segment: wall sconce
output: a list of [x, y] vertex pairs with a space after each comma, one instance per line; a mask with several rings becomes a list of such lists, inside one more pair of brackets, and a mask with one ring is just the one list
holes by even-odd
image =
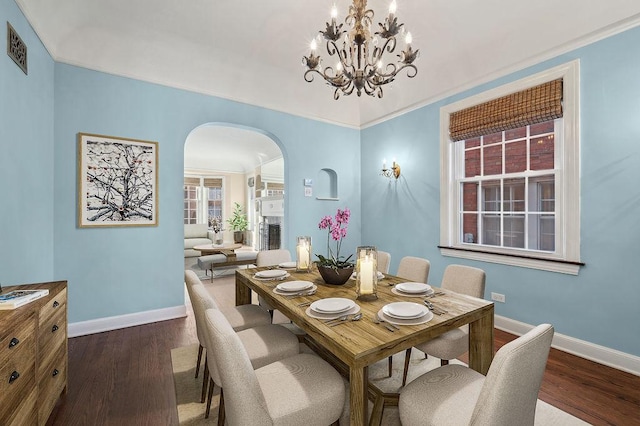
[[393, 178], [398, 179], [401, 173], [401, 171], [400, 167], [398, 163], [396, 163], [395, 159], [393, 160], [391, 168], [387, 168], [387, 166], [386, 159], [383, 160], [383, 165], [381, 173], [381, 175], [386, 177], [390, 179]]

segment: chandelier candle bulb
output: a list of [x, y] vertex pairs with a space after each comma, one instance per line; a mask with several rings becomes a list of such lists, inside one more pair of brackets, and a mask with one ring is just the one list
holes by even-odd
[[296, 270], [302, 272], [310, 272], [311, 268], [311, 237], [307, 236], [297, 236], [296, 261]]

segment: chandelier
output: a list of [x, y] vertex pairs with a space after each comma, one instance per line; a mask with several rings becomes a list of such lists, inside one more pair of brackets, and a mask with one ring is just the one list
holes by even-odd
[[[346, 96], [352, 94], [355, 88], [358, 97], [363, 92], [370, 96], [383, 97], [382, 86], [392, 82], [398, 73], [405, 69], [409, 78], [414, 78], [418, 71], [413, 63], [419, 55], [419, 50], [413, 50], [411, 46], [412, 39], [410, 33], [404, 31], [404, 24], [399, 24], [395, 15], [397, 3], [393, 0], [389, 8], [389, 14], [383, 23], [379, 23], [379, 30], [372, 35], [371, 28], [374, 12], [367, 8], [367, 0], [353, 0], [353, 4], [349, 6], [349, 12], [343, 23], [349, 26], [349, 30], [343, 30], [344, 24], [336, 24], [337, 10], [334, 4], [331, 13], [331, 22], [326, 22], [326, 30], [322, 31], [311, 43], [309, 56], [303, 57], [303, 64], [307, 69], [304, 75], [305, 82], [313, 82], [315, 73], [319, 75], [331, 86], [335, 88], [334, 99], [338, 100], [341, 94]], [[337, 60], [335, 67], [329, 66], [321, 68], [321, 58], [315, 52], [323, 37], [326, 42], [326, 48], [329, 56], [335, 56]], [[385, 63], [385, 54], [391, 54], [395, 51], [397, 35], [404, 35], [406, 48], [397, 55], [398, 61]]]

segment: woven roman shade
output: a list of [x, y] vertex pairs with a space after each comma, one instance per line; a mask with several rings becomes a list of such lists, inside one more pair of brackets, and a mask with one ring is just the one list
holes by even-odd
[[204, 185], [202, 186], [209, 188], [217, 188], [215, 187], [221, 188], [222, 186], [222, 179], [220, 178], [204, 178]]
[[450, 114], [450, 137], [453, 142], [458, 141], [533, 124], [547, 121], [562, 117], [562, 107], [563, 79], [557, 79], [531, 88], [455, 112]]
[[184, 186], [196, 186], [196, 187], [200, 185], [200, 178], [190, 177], [185, 177], [184, 180]]

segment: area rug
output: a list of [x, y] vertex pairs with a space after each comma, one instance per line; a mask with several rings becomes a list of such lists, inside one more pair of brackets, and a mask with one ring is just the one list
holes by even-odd
[[[214, 393], [209, 419], [204, 418], [206, 403], [200, 403], [203, 366], [198, 379], [194, 378], [198, 344], [172, 349], [171, 354], [179, 423], [182, 426], [217, 424], [217, 416], [219, 396], [219, 388]], [[387, 359], [383, 360], [369, 367], [370, 381], [386, 392], [396, 392], [400, 389], [404, 360], [404, 352], [393, 356], [393, 370], [391, 378], [387, 377]], [[587, 425], [589, 424], [542, 401], [538, 400], [535, 425], [542, 426], [574, 426]], [[426, 360], [422, 352], [413, 349], [409, 368], [408, 381], [430, 370], [439, 366], [439, 359], [430, 357]], [[387, 426], [400, 426], [398, 411], [396, 407], [387, 407], [384, 411], [382, 425]], [[463, 364], [455, 359], [453, 362]]]

